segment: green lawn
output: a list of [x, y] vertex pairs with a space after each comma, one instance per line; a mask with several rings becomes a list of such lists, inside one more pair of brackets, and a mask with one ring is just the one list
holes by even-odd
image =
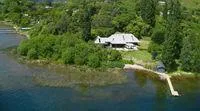
[[148, 51], [147, 52], [149, 44], [151, 40], [149, 37], [146, 37], [142, 39], [139, 47], [138, 46], [139, 50], [137, 51], [127, 51], [129, 52], [123, 51], [121, 53], [124, 60], [132, 60], [134, 63], [139, 64], [140, 64], [149, 68], [155, 67], [154, 66], [156, 62], [157, 61], [152, 60], [151, 52], [150, 54]]
[[200, 0], [180, 0], [182, 5], [190, 9], [196, 9], [200, 7]]
[[125, 59], [130, 60], [131, 59], [135, 61], [133, 62], [139, 61], [148, 62], [149, 61], [153, 61], [151, 59], [151, 55], [148, 51], [144, 50], [139, 50], [137, 51], [132, 51], [124, 52], [120, 52], [122, 53], [122, 57]]
[[139, 41], [141, 41], [140, 44], [139, 49], [142, 50], [148, 50], [149, 45], [151, 41], [151, 38], [149, 37], [144, 37], [144, 38]]

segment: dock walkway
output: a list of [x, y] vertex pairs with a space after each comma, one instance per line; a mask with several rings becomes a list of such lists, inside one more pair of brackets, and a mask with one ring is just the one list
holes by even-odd
[[169, 84], [170, 91], [173, 97], [174, 96], [179, 96], [179, 93], [176, 91], [175, 91], [171, 81], [170, 78], [172, 77], [164, 73], [160, 73], [149, 69], [144, 68], [143, 66], [137, 65], [126, 64], [124, 67], [124, 69], [128, 69], [141, 70], [149, 72], [154, 73], [158, 75], [163, 79], [167, 80], [168, 86]]

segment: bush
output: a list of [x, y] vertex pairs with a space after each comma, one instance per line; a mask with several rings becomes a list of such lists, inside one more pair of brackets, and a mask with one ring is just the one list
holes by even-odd
[[45, 58], [51, 58], [54, 52], [53, 47], [54, 47], [56, 38], [53, 36], [44, 36], [42, 37], [42, 36], [37, 39], [35, 39], [35, 42], [40, 42], [37, 47], [38, 47], [40, 55], [40, 57]]
[[17, 49], [18, 54], [22, 55], [23, 56], [27, 56], [28, 50], [29, 52], [28, 45], [28, 41], [25, 41], [21, 42], [21, 43]]
[[162, 44], [165, 40], [165, 32], [163, 31], [155, 31], [152, 35], [152, 41], [158, 44]]
[[122, 62], [118, 62], [122, 60], [122, 57], [120, 52], [115, 50], [107, 50], [101, 47], [96, 45], [92, 42], [87, 43], [82, 40], [76, 36], [75, 36], [68, 34], [64, 34], [66, 35], [58, 36], [44, 35], [36, 36], [32, 38], [21, 43], [19, 47], [18, 48], [18, 52], [20, 55], [27, 56], [27, 58], [32, 59], [48, 59], [61, 62], [65, 64], [87, 65], [90, 67], [96, 68], [101, 66], [102, 61], [109, 64], [105, 65], [105, 66], [110, 68], [111, 67], [120, 67], [123, 65]]
[[119, 61], [109, 61], [105, 62], [102, 62], [102, 67], [107, 68], [123, 68], [124, 67], [124, 63]]
[[115, 50], [111, 50], [110, 55], [110, 61], [119, 61], [123, 58], [122, 57], [120, 52]]
[[84, 65], [85, 64], [85, 60], [83, 56], [81, 55], [76, 55], [74, 61], [76, 65]]
[[99, 55], [94, 54], [90, 54], [92, 55], [88, 56], [88, 60], [87, 65], [91, 67], [96, 68], [100, 66], [100, 60], [98, 56]]
[[156, 44], [158, 43], [151, 42], [148, 48], [148, 52], [152, 53], [153, 52], [161, 53], [162, 49], [162, 45]]
[[35, 49], [31, 49], [29, 50], [27, 55], [28, 59], [38, 59], [38, 54], [36, 50]]
[[67, 50], [62, 53], [62, 61], [66, 64], [73, 64], [74, 63], [74, 59], [75, 53], [74, 48], [68, 48]]

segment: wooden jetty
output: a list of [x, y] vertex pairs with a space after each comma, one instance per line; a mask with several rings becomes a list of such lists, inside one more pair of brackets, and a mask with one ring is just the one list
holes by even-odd
[[162, 79], [167, 80], [168, 86], [169, 84], [170, 91], [173, 97], [174, 96], [179, 96], [179, 93], [176, 91], [175, 91], [171, 81], [170, 78], [172, 77], [164, 73], [160, 73], [149, 69], [144, 68], [143, 66], [137, 65], [126, 64], [124, 67], [124, 69], [128, 69], [141, 70], [145, 71], [159, 75]]

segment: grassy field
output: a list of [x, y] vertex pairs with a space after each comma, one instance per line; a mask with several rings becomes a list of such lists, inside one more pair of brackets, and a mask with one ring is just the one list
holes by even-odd
[[195, 9], [200, 8], [200, 0], [180, 0], [182, 5], [189, 9]]
[[124, 60], [131, 60], [136, 64], [140, 64], [146, 67], [147, 68], [151, 68], [151, 69], [155, 66], [156, 62], [157, 61], [152, 60], [151, 52], [150, 54], [148, 51], [147, 52], [149, 44], [151, 40], [149, 37], [145, 37], [145, 38], [141, 40], [140, 46], [138, 48], [140, 49], [137, 51], [127, 51], [129, 52], [123, 51], [121, 53]]
[[151, 61], [151, 54], [147, 51], [148, 49], [149, 44], [151, 40], [151, 39], [147, 37], [143, 39], [142, 39], [140, 43], [140, 46], [137, 48], [140, 50], [136, 51], [123, 51], [121, 52], [122, 54], [123, 59], [129, 60], [133, 60], [134, 62], [141, 61], [146, 62]]
[[122, 54], [123, 58], [127, 60], [131, 60], [131, 58], [134, 62], [141, 61], [146, 62], [151, 61], [151, 55], [148, 51], [144, 50], [137, 50], [139, 51], [134, 51], [122, 52]]

